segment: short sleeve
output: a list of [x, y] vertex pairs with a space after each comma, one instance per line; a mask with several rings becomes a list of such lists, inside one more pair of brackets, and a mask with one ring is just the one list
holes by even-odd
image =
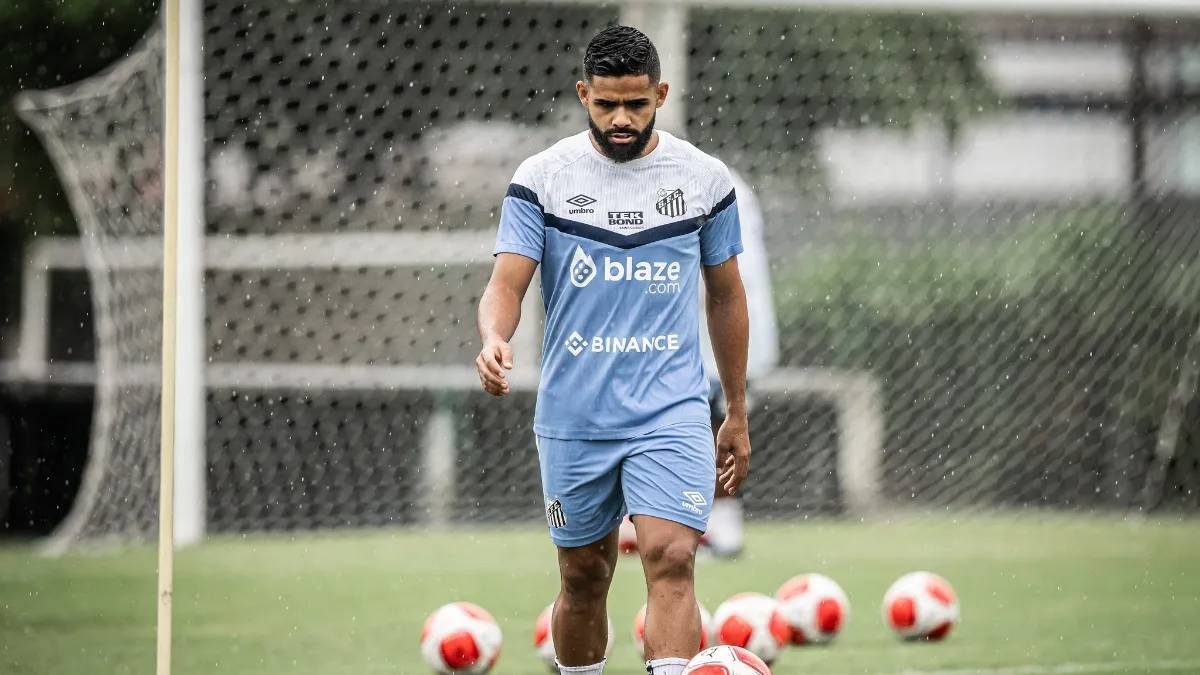
[[716, 202], [700, 230], [701, 263], [706, 266], [718, 265], [743, 252], [740, 223], [736, 201], [736, 193], [727, 169], [722, 166], [720, 174], [715, 182], [714, 191]]
[[533, 172], [530, 159], [525, 161], [517, 170], [503, 200], [496, 243], [492, 254], [507, 253], [516, 253], [540, 262], [543, 254], [545, 235], [544, 212], [536, 188], [536, 177]]

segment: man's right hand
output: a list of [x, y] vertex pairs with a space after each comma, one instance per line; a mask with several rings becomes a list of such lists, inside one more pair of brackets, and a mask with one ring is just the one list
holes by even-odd
[[502, 396], [510, 392], [510, 387], [505, 373], [513, 368], [513, 354], [512, 349], [508, 342], [497, 339], [486, 342], [477, 358], [475, 363], [482, 387], [486, 392], [495, 396]]

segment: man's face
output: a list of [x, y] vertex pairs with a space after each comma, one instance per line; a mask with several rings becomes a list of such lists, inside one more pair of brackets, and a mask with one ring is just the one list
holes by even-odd
[[664, 102], [668, 91], [668, 85], [664, 82], [653, 83], [648, 75], [632, 76], [594, 76], [590, 83], [582, 81], [577, 82], [577, 91], [580, 101], [588, 111], [589, 123], [593, 137], [603, 153], [614, 161], [623, 162], [640, 157], [651, 139], [656, 111]]

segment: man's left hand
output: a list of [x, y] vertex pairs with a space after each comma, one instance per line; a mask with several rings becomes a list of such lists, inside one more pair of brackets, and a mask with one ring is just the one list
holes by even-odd
[[734, 495], [748, 474], [751, 449], [748, 431], [748, 424], [745, 416], [729, 415], [721, 425], [716, 438], [718, 482], [730, 496]]

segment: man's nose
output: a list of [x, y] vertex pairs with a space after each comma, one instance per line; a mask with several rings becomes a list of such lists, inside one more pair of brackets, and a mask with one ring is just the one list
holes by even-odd
[[632, 125], [632, 120], [624, 106], [617, 108], [613, 120], [614, 127], [627, 127]]

